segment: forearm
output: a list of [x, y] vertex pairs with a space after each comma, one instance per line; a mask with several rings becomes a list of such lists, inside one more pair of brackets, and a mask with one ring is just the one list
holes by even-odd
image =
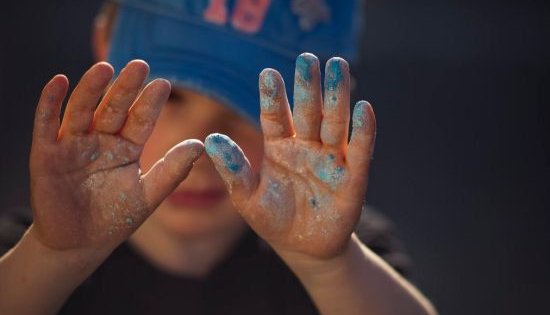
[[21, 314], [30, 315], [37, 314], [44, 315], [57, 313], [65, 301], [78, 285], [79, 285], [97, 268], [109, 253], [85, 251], [57, 251], [43, 245], [35, 238], [32, 225], [17, 245], [0, 259], [0, 314], [9, 314], [16, 315]]
[[415, 288], [391, 267], [364, 245], [353, 235], [348, 247], [342, 254], [335, 258], [323, 261], [313, 261], [302, 257], [283, 254], [282, 257], [296, 274], [303, 284], [318, 308], [322, 315], [344, 314], [351, 315], [358, 314], [371, 314], [375, 315], [390, 314], [436, 314], [435, 310], [428, 300]]

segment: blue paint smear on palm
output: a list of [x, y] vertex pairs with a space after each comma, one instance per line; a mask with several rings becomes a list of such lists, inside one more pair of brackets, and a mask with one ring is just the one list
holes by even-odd
[[341, 166], [336, 165], [335, 160], [335, 156], [332, 154], [328, 154], [326, 158], [318, 163], [315, 168], [315, 173], [318, 178], [332, 188], [335, 189], [344, 177], [345, 169]]

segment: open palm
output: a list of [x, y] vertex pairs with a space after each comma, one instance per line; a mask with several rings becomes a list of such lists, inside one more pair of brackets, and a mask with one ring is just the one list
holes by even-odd
[[367, 186], [367, 178], [375, 132], [375, 123], [373, 109], [367, 102], [359, 102], [355, 107], [353, 115], [353, 131], [348, 144], [348, 136], [350, 116], [349, 77], [348, 65], [343, 59], [333, 58], [326, 63], [324, 98], [321, 91], [319, 60], [311, 54], [303, 54], [297, 58], [294, 91], [294, 110], [291, 114], [282, 78], [279, 73], [271, 69], [264, 70], [260, 76], [261, 120], [264, 137], [264, 157], [259, 176], [253, 174], [247, 159], [237, 145], [228, 137], [218, 134], [211, 135], [205, 141], [207, 153], [211, 156], [218, 170], [228, 185], [234, 202], [244, 218], [255, 231], [279, 251], [295, 252], [315, 257], [330, 257], [336, 255], [347, 243], [359, 217]]
[[60, 109], [68, 87], [68, 80], [63, 76], [56, 76], [45, 87], [37, 108], [30, 163], [32, 204], [34, 219], [33, 227], [44, 244], [55, 249], [98, 248], [115, 246], [124, 240], [137, 228], [188, 173], [194, 160], [202, 153], [203, 145], [198, 141], [186, 141], [176, 146], [146, 174], [142, 175], [138, 164], [143, 146], [151, 133], [158, 115], [170, 92], [170, 84], [164, 80], [155, 80], [142, 89], [149, 68], [145, 62], [136, 60], [128, 64], [97, 106], [99, 100], [113, 75], [113, 68], [107, 63], [98, 63], [86, 72], [70, 97], [61, 126], [59, 120]]

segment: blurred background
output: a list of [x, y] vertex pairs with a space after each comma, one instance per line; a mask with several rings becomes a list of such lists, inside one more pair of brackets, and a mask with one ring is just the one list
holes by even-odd
[[[434, 303], [442, 314], [550, 314], [550, 270], [550, 122], [550, 6], [547, 1], [395, 0], [368, 0], [365, 13], [366, 25], [362, 48], [362, 64], [351, 70], [359, 80], [359, 95], [373, 102], [377, 113], [379, 130], [368, 201], [394, 221], [414, 262], [413, 281]], [[9, 1], [0, 11], [0, 211], [28, 204], [28, 160], [34, 107], [43, 84], [56, 73], [66, 73], [74, 83], [93, 62], [90, 46], [90, 25], [101, 1]]]

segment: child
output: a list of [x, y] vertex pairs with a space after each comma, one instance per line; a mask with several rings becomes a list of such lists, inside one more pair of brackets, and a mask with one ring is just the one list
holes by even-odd
[[[324, 90], [322, 94], [320, 64], [316, 56], [306, 53], [296, 59], [292, 113], [281, 74], [272, 68], [261, 71], [259, 82], [259, 107], [252, 84], [258, 70], [272, 65], [289, 74], [289, 55], [306, 48], [319, 54], [350, 53], [354, 5], [325, 1], [224, 1], [122, 0], [111, 40], [104, 24], [100, 23], [94, 47], [100, 60], [107, 56], [120, 73], [109, 88], [114, 72], [112, 65], [101, 61], [85, 73], [69, 98], [61, 125], [58, 119], [69, 81], [59, 74], [45, 85], [36, 113], [30, 162], [33, 223], [16, 246], [0, 260], [0, 314], [176, 314], [432, 314], [436, 313], [423, 296], [353, 234], [362, 209], [375, 132], [374, 112], [369, 104], [361, 101], [354, 107], [351, 137], [348, 142], [350, 76], [347, 62], [335, 57], [326, 63]], [[145, 85], [149, 73], [157, 78]], [[260, 116], [261, 132], [255, 119]]]

